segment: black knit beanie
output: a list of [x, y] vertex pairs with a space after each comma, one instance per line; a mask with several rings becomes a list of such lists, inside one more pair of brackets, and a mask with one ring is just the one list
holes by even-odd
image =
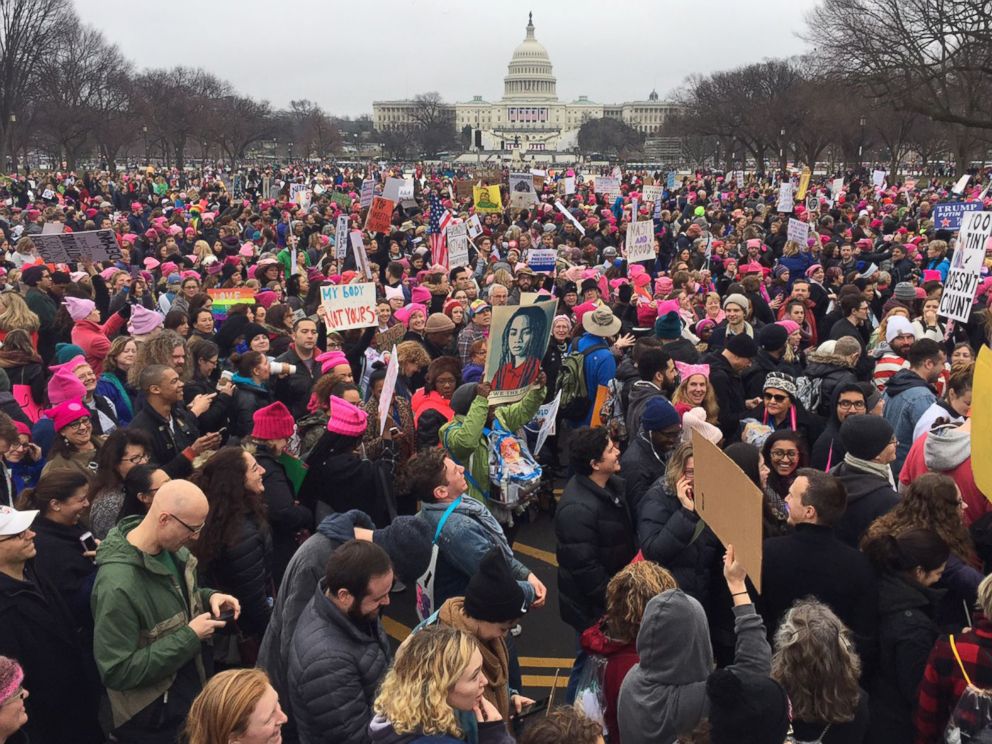
[[524, 592], [515, 579], [505, 558], [499, 548], [493, 548], [482, 560], [478, 569], [471, 579], [465, 592], [464, 607], [466, 613], [469, 617], [479, 620], [497, 623], [517, 620], [526, 613]]
[[844, 420], [839, 431], [841, 441], [847, 452], [856, 457], [865, 460], [871, 460], [878, 456], [891, 442], [893, 435], [893, 428], [886, 419], [880, 416], [864, 414], [850, 416]]

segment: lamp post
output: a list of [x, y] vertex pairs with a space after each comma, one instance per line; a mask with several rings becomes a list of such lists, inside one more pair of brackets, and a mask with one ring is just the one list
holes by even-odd
[[11, 152], [11, 162], [12, 170], [15, 174], [17, 170], [16, 145], [14, 138], [14, 127], [16, 123], [16, 115], [12, 113], [9, 116], [9, 140]]
[[148, 141], [148, 130], [147, 125], [142, 126], [145, 155], [146, 166], [148, 165], [150, 159]]
[[784, 178], [786, 174], [785, 145], [785, 139], [786, 131], [783, 126], [780, 131], [780, 156], [781, 170]]
[[858, 171], [860, 171], [862, 167], [863, 157], [862, 159], [864, 136], [864, 132], [866, 124], [866, 120], [864, 116], [861, 116], [859, 120], [860, 133], [859, 136], [858, 159]]
[[291, 163], [293, 159], [293, 147], [294, 143], [292, 141], [288, 141], [288, 158]]

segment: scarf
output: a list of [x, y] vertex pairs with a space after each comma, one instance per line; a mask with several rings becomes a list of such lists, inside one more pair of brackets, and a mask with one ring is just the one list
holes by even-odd
[[488, 682], [484, 695], [499, 711], [504, 721], [508, 720], [510, 702], [509, 697], [508, 674], [509, 661], [506, 643], [502, 638], [485, 642], [478, 638], [478, 622], [465, 614], [462, 597], [455, 597], [446, 601], [439, 610], [438, 621], [449, 627], [463, 631], [476, 638], [483, 660], [483, 670]]
[[884, 464], [873, 461], [866, 460], [854, 456], [850, 453], [846, 453], [844, 459], [845, 463], [854, 468], [861, 471], [876, 475], [886, 480], [893, 489], [896, 490], [895, 484], [891, 469], [888, 464]]

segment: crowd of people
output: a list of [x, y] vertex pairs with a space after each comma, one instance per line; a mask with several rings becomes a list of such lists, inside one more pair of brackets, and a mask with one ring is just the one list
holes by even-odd
[[[871, 183], [861, 171], [844, 174], [842, 189], [814, 177], [806, 202], [780, 213], [778, 177], [659, 173], [613, 169], [620, 193], [596, 193], [594, 173], [547, 171], [528, 208], [476, 209], [462, 182], [506, 184], [507, 177], [451, 167], [305, 164], [226, 172], [29, 173], [6, 182], [0, 214], [0, 741], [66, 744], [442, 743], [836, 742], [985, 740], [992, 723], [981, 689], [992, 684], [992, 505], [972, 473], [971, 408], [976, 356], [992, 337], [992, 278], [985, 267], [967, 323], [939, 315], [958, 233], [933, 220], [936, 204], [985, 198], [935, 182]], [[759, 594], [734, 552], [696, 512], [692, 436], [714, 442], [762, 493], [764, 542]], [[501, 369], [496, 387], [532, 378], [512, 403], [491, 403], [494, 377], [485, 373], [494, 307], [556, 303], [539, 370]], [[523, 687], [513, 633], [530, 613], [532, 622], [564, 627], [577, 652], [563, 706], [538, 716]], [[556, 428], [539, 452], [541, 486], [512, 499], [494, 473], [501, 459], [492, 431], [530, 458], [538, 413], [555, 400]], [[517, 529], [545, 513], [555, 520], [558, 616], [545, 606], [549, 590], [512, 549]], [[375, 323], [337, 331], [321, 289], [360, 283], [375, 285]], [[415, 195], [396, 204], [389, 230], [363, 233], [362, 183], [408, 178]], [[113, 255], [52, 260], [50, 235], [112, 230]], [[415, 591], [422, 621], [394, 652], [381, 620], [392, 595]], [[438, 212], [474, 230], [463, 265], [450, 266]], [[628, 262], [627, 229], [632, 222], [652, 222], [654, 258]], [[807, 224], [808, 240], [790, 239], [789, 217]], [[534, 260], [536, 248], [555, 251], [554, 270]]]

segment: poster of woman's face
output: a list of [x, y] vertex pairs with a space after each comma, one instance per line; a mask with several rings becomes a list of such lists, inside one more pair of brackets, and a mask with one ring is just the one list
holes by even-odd
[[549, 301], [530, 305], [514, 306], [501, 306], [493, 308], [489, 348], [486, 362], [484, 379], [491, 382], [490, 403], [499, 403], [516, 401], [523, 397], [531, 386], [536, 383], [541, 371], [541, 363], [548, 346], [556, 303]]

